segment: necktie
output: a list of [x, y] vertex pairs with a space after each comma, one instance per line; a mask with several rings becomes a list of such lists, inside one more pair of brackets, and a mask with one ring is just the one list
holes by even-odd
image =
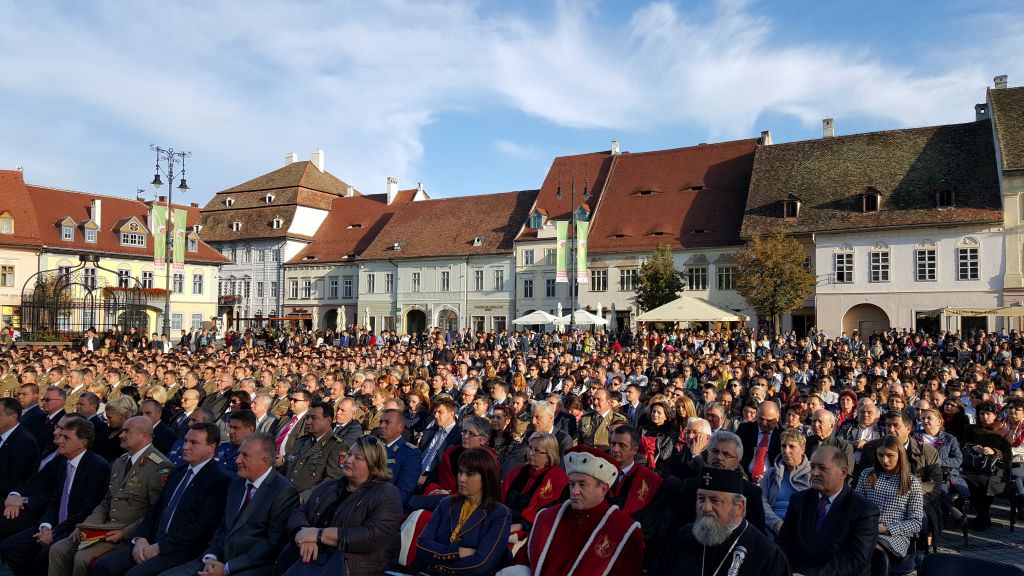
[[293, 416], [287, 425], [279, 434], [276, 440], [276, 444], [279, 453], [284, 449], [282, 448], [291, 430], [297, 421], [298, 416]]
[[762, 433], [762, 437], [757, 447], [752, 469], [752, 476], [755, 483], [758, 483], [763, 476], [765, 471], [766, 458], [771, 435], [770, 433]]
[[448, 433], [446, 429], [440, 427], [433, 439], [423, 460], [422, 465], [423, 471], [426, 472], [431, 469], [431, 465], [439, 448], [443, 443]]
[[238, 513], [238, 517], [240, 517], [250, 503], [254, 486], [252, 483], [247, 481], [246, 484], [246, 491]]
[[58, 517], [58, 524], [63, 524], [67, 519], [68, 515], [69, 495], [75, 471], [75, 466], [69, 461], [66, 468], [66, 477], [62, 489]]
[[[176, 488], [162, 516], [167, 520], [161, 519], [161, 527], [164, 535], [169, 528], [177, 507], [184, 493], [194, 474], [190, 465], [185, 476], [180, 484]], [[159, 533], [158, 538], [159, 541]]]
[[817, 509], [816, 530], [821, 531], [827, 516], [829, 500], [826, 496], [819, 496], [819, 501]]

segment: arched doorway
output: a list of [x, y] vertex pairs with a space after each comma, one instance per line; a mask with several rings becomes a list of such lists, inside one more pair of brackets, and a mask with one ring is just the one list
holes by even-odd
[[406, 332], [409, 334], [422, 334], [426, 329], [426, 314], [421, 310], [414, 309], [409, 311], [406, 316]]
[[886, 313], [878, 306], [871, 304], [859, 304], [849, 309], [843, 317], [843, 331], [849, 335], [855, 330], [859, 331], [861, 335], [865, 339], [876, 332], [883, 331], [890, 328], [890, 320]]
[[337, 315], [338, 317], [338, 310], [335, 308], [333, 308], [328, 310], [324, 316], [322, 327], [329, 330], [337, 330], [338, 328]]
[[454, 311], [450, 309], [445, 309], [438, 313], [438, 321], [437, 326], [441, 328], [444, 331], [458, 331], [458, 314]]

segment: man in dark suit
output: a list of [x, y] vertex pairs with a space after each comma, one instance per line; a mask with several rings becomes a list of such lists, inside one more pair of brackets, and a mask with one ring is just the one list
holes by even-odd
[[764, 474], [767, 467], [773, 463], [781, 451], [781, 445], [779, 423], [780, 410], [778, 404], [773, 401], [765, 401], [757, 408], [757, 419], [753, 422], [742, 423], [737, 429], [736, 433], [742, 441], [743, 454], [742, 467], [744, 472], [748, 474], [755, 484], [759, 483]]
[[273, 434], [278, 450], [278, 456], [274, 467], [284, 467], [286, 455], [294, 453], [298, 439], [305, 434], [305, 420], [312, 402], [312, 394], [306, 390], [295, 390], [289, 394], [290, 411], [278, 419], [278, 427], [274, 430]]
[[853, 491], [845, 482], [849, 471], [845, 453], [835, 446], [823, 445], [817, 449], [811, 459], [811, 488], [796, 493], [791, 498], [778, 540], [794, 571], [807, 576], [866, 576], [871, 573], [871, 560], [878, 535], [879, 510], [873, 503]]
[[213, 576], [225, 574], [270, 575], [277, 557], [288, 541], [287, 521], [290, 515], [298, 506], [298, 495], [291, 483], [272, 468], [277, 450], [275, 440], [267, 434], [253, 434], [242, 443], [237, 460], [239, 477], [231, 483], [223, 513], [224, 519], [203, 556], [167, 572], [164, 576], [193, 576], [199, 572]]
[[232, 390], [234, 383], [234, 378], [230, 372], [220, 373], [216, 392], [206, 396], [201, 403], [201, 407], [208, 409], [214, 416], [218, 421], [227, 407], [228, 399], [228, 393]]
[[172, 429], [162, 422], [162, 405], [157, 401], [153, 399], [146, 399], [141, 402], [140, 407], [141, 415], [146, 416], [153, 424], [153, 434], [152, 438], [153, 444], [161, 453], [165, 454], [169, 453], [172, 445], [175, 443], [176, 437]]
[[58, 454], [67, 460], [56, 478], [61, 488], [51, 493], [46, 508], [37, 527], [31, 526], [5, 539], [0, 547], [0, 556], [16, 576], [28, 576], [47, 573], [49, 548], [52, 543], [67, 537], [92, 511], [103, 498], [110, 473], [110, 466], [105, 459], [87, 449], [94, 438], [94, 426], [83, 418], [73, 417], [64, 421], [57, 444]]
[[39, 405], [39, 389], [37, 385], [32, 383], [20, 385], [18, 392], [18, 399], [22, 412], [20, 423], [33, 436], [41, 450], [47, 444], [48, 439], [44, 437], [43, 430], [47, 416]]
[[419, 486], [425, 484], [429, 472], [436, 469], [445, 451], [451, 446], [462, 444], [462, 431], [455, 418], [458, 407], [454, 401], [443, 397], [436, 402], [434, 410], [435, 422], [425, 430], [418, 447], [424, 455], [421, 461], [421, 475], [418, 481]]
[[183, 451], [184, 462], [170, 473], [159, 502], [148, 510], [137, 530], [131, 546], [116, 550], [100, 558], [94, 566], [92, 574], [96, 576], [153, 576], [195, 558], [204, 549], [221, 521], [230, 477], [213, 458], [220, 439], [218, 427], [209, 421], [192, 424], [186, 436]]
[[528, 429], [524, 436], [525, 438], [529, 438], [533, 432], [545, 432], [554, 435], [559, 444], [560, 453], [564, 454], [568, 450], [573, 447], [575, 443], [572, 437], [556, 425], [556, 416], [557, 408], [549, 402], [545, 401], [539, 401], [533, 404], [531, 423], [532, 429]]
[[54, 431], [61, 419], [67, 414], [64, 409], [66, 394], [63, 388], [52, 386], [45, 391], [40, 402], [45, 418], [42, 424], [41, 435], [36, 438], [41, 447], [41, 451], [44, 455], [54, 452], [56, 448], [54, 441]]
[[14, 398], [0, 398], [0, 497], [5, 497], [12, 492], [20, 492], [23, 486], [36, 470], [36, 466], [39, 455], [39, 449], [35, 439], [27, 429], [19, 423], [22, 408]]
[[363, 429], [361, 424], [356, 417], [356, 401], [350, 398], [343, 398], [337, 403], [335, 416], [334, 435], [338, 437], [342, 442], [345, 452], [359, 438], [363, 435]]
[[177, 439], [184, 438], [188, 431], [190, 424], [189, 420], [192, 413], [199, 407], [201, 395], [198, 389], [183, 389], [181, 393], [180, 401], [181, 409], [172, 422], [172, 429]]
[[417, 480], [421, 473], [422, 459], [422, 453], [413, 445], [404, 440], [405, 420], [400, 410], [388, 409], [382, 412], [379, 434], [386, 447], [388, 458], [388, 464], [392, 477], [392, 482], [398, 489], [402, 497], [403, 506], [417, 486]]
[[93, 424], [95, 428], [95, 437], [98, 439], [106, 439], [109, 433], [109, 426], [98, 413], [100, 402], [100, 398], [94, 393], [86, 391], [79, 395], [76, 401], [75, 408], [75, 412]]

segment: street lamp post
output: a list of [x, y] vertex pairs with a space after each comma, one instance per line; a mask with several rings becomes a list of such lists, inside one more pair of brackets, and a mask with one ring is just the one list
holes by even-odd
[[[191, 151], [176, 151], [172, 148], [164, 148], [151, 144], [149, 148], [157, 154], [154, 177], [151, 184], [158, 193], [163, 184], [161, 176], [166, 176], [167, 196], [165, 222], [165, 294], [162, 333], [170, 339], [171, 266], [172, 254], [173, 215], [172, 208], [173, 182], [176, 177], [180, 177], [180, 183], [177, 188], [183, 193], [189, 189], [185, 176], [185, 159], [191, 156]], [[180, 171], [176, 171], [176, 166], [180, 163]], [[165, 168], [160, 167], [163, 160]]]
[[[569, 292], [570, 290], [569, 331], [571, 335], [575, 321], [574, 312], [578, 306], [578, 272], [577, 253], [579, 240], [577, 230], [577, 212], [575, 182], [576, 176], [574, 167], [570, 187], [570, 213], [571, 217], [569, 230], [567, 234], [568, 252], [570, 263]], [[585, 201], [589, 198], [588, 182], [585, 176], [582, 196]], [[556, 197], [560, 199], [563, 195], [561, 184], [561, 178], [559, 178], [559, 184], [556, 190]], [[572, 236], [572, 241], [568, 242], [568, 236]]]

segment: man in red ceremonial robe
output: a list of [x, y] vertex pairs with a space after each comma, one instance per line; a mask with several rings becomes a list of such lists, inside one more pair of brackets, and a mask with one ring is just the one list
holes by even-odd
[[635, 518], [637, 513], [643, 510], [653, 500], [663, 480], [656, 472], [635, 462], [635, 458], [640, 449], [640, 432], [629, 426], [621, 426], [613, 431], [610, 440], [610, 454], [617, 462], [621, 471], [620, 475], [609, 491], [608, 498], [610, 503], [616, 505], [628, 515]]
[[614, 459], [598, 449], [587, 446], [578, 446], [566, 452], [564, 460], [570, 483], [570, 500], [559, 507], [548, 508], [538, 514], [528, 541], [531, 576], [638, 576], [642, 574], [644, 548], [642, 530], [627, 514], [607, 502], [608, 491], [619, 475], [620, 470]]

